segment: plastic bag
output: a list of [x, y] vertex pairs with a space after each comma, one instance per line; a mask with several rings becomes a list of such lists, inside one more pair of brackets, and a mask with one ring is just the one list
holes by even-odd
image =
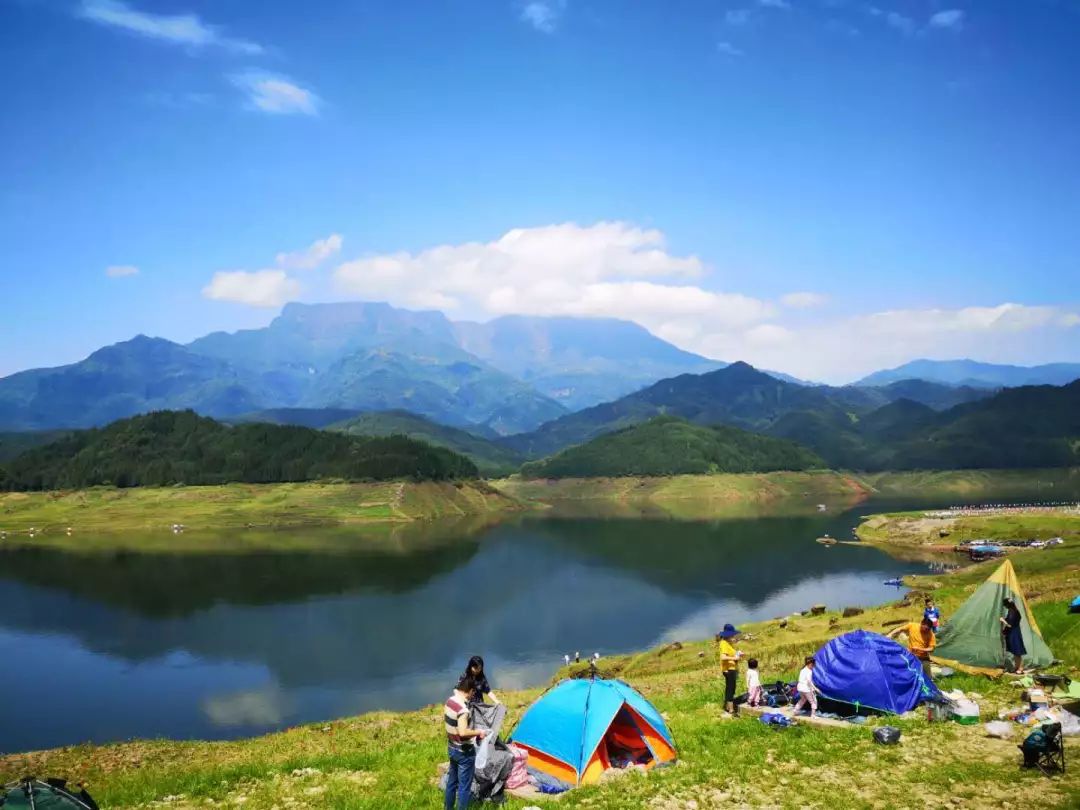
[[891, 745], [899, 743], [901, 736], [901, 729], [891, 726], [884, 726], [873, 731], [873, 737], [876, 743], [887, 745]]
[[1001, 720], [986, 722], [985, 729], [989, 736], [1004, 739], [1010, 738], [1013, 733], [1013, 725], [1007, 721]]

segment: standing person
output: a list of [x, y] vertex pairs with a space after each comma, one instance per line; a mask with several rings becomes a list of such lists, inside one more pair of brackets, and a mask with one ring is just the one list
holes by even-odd
[[924, 616], [920, 623], [912, 622], [896, 628], [888, 633], [887, 637], [894, 639], [900, 635], [906, 635], [908, 640], [908, 646], [911, 653], [920, 660], [924, 675], [928, 680], [930, 676], [930, 654], [936, 646], [936, 637], [930, 619]]
[[739, 631], [729, 622], [717, 636], [718, 646], [718, 656], [721, 672], [725, 681], [724, 708], [730, 714], [736, 714], [734, 701], [736, 686], [739, 655], [732, 643], [738, 637]]
[[935, 635], [939, 628], [940, 622], [940, 612], [931, 596], [925, 599], [924, 619], [929, 620]]
[[465, 673], [444, 705], [444, 722], [448, 745], [449, 766], [444, 797], [444, 810], [455, 810], [455, 801], [457, 810], [466, 810], [470, 802], [476, 755], [475, 741], [483, 739], [485, 732], [469, 728], [469, 714], [468, 702], [476, 697], [476, 681], [470, 674]]
[[491, 689], [485, 674], [484, 665], [484, 661], [481, 656], [475, 655], [470, 658], [465, 669], [465, 675], [472, 675], [476, 685], [476, 690], [479, 697], [482, 701], [489, 697], [491, 703], [498, 705], [500, 701]]
[[1007, 596], [1003, 601], [1003, 605], [1006, 609], [1006, 615], [998, 618], [1002, 625], [1003, 643], [1008, 653], [1014, 656], [1014, 670], [1016, 674], [1025, 674], [1022, 658], [1027, 652], [1022, 633], [1022, 615], [1015, 601]]
[[809, 705], [811, 718], [816, 717], [817, 708], [816, 693], [819, 691], [813, 681], [813, 672], [816, 662], [812, 655], [804, 659], [804, 666], [799, 672], [797, 687], [799, 698], [794, 708], [794, 713], [798, 713], [804, 705]]
[[748, 692], [748, 697], [747, 702], [749, 706], [756, 707], [762, 704], [764, 699], [757, 659], [752, 658], [748, 660], [746, 680]]

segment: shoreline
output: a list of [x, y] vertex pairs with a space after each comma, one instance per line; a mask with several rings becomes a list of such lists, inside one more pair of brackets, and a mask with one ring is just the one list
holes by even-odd
[[0, 493], [0, 530], [10, 537], [36, 528], [36, 537], [88, 533], [118, 535], [126, 532], [167, 531], [176, 523], [194, 531], [350, 526], [387, 526], [481, 515], [491, 517], [536, 511], [552, 517], [644, 517], [694, 521], [776, 514], [811, 514], [823, 504], [828, 510], [848, 509], [868, 500], [898, 498], [1015, 499], [1080, 492], [1080, 469], [1024, 471], [998, 470], [872, 473], [824, 470], [819, 471], [577, 479], [523, 479], [515, 476], [490, 481], [345, 483], [336, 481], [121, 489], [103, 487], [70, 491]]
[[[140, 808], [167, 806], [179, 810], [226, 802], [253, 810], [282, 806], [283, 797], [330, 806], [385, 807], [433, 806], [438, 797], [428, 783], [435, 767], [446, 755], [438, 732], [439, 706], [427, 706], [410, 712], [377, 712], [306, 724], [265, 735], [218, 742], [151, 740], [75, 746], [0, 756], [0, 783], [30, 771], [84, 781], [102, 806]], [[710, 790], [729, 793], [735, 784], [745, 784], [744, 803], [786, 806], [787, 788], [775, 780], [747, 780], [744, 773], [760, 771], [761, 761], [776, 744], [806, 746], [796, 758], [809, 757], [821, 768], [868, 778], [877, 770], [879, 749], [871, 744], [866, 731], [840, 735], [842, 743], [827, 730], [808, 728], [785, 734], [785, 743], [755, 722], [718, 720], [719, 685], [710, 640], [688, 640], [601, 660], [601, 674], [631, 681], [670, 718], [683, 765], [639, 780], [625, 780], [573, 792], [561, 802], [572, 807], [602, 799], [601, 807], [653, 807], [666, 796], [701, 802]], [[917, 775], [915, 788], [933, 784], [935, 791], [982, 805], [1016, 777], [1015, 742], [987, 741], [980, 729], [901, 718], [887, 718], [903, 729], [905, 744], [933, 752], [939, 767]], [[860, 627], [881, 632], [919, 611], [912, 597], [904, 596], [843, 617], [843, 605], [831, 603], [821, 616], [803, 615], [746, 624], [741, 648], [765, 662], [769, 675], [793, 675], [803, 658], [832, 636]], [[1026, 550], [1011, 556], [1053, 651], [1066, 662], [1063, 669], [1080, 678], [1080, 638], [1065, 611], [1080, 564], [1080, 541], [1049, 551]], [[947, 617], [996, 566], [996, 562], [970, 564], [952, 573], [904, 578], [914, 592], [932, 591]], [[962, 675], [951, 678], [948, 685], [986, 694], [990, 713], [1014, 700], [1011, 684]], [[1059, 807], [1080, 797], [1080, 780], [1071, 775], [1047, 785], [1029, 807]], [[545, 689], [544, 685], [500, 694], [515, 719]], [[845, 794], [834, 796], [856, 807], [871, 807], [864, 794]], [[922, 793], [917, 790], [891, 806], [920, 808]], [[717, 773], [714, 746], [721, 746], [732, 772]], [[955, 780], [956, 768], [973, 767], [966, 780]], [[550, 681], [570, 674], [561, 667]]]
[[[135, 808], [168, 807], [180, 810], [224, 803], [257, 810], [317, 799], [315, 806], [400, 807], [434, 806], [439, 796], [428, 782], [446, 750], [438, 734], [439, 705], [411, 711], [371, 713], [302, 725], [261, 736], [218, 742], [151, 740], [75, 746], [0, 756], [0, 783], [26, 772], [63, 775], [86, 784], [102, 806]], [[742, 761], [756, 773], [761, 758], [778, 743], [774, 733], [751, 720], [725, 721], [717, 718], [722, 685], [717, 681], [710, 640], [690, 640], [601, 660], [601, 674], [631, 681], [669, 717], [683, 764], [643, 779], [625, 780], [572, 792], [560, 804], [577, 807], [606, 797], [601, 807], [651, 807], [665, 795], [701, 800], [702, 790], [732, 790], [729, 777], [718, 776], [711, 745], [725, 745], [723, 762]], [[858, 616], [842, 617], [842, 605], [833, 605], [821, 616], [795, 616], [782, 625], [774, 619], [745, 625], [746, 639], [738, 646], [767, 662], [769, 673], [793, 674], [806, 654], [834, 635], [861, 627], [881, 631], [912, 614], [908, 598], [864, 609]], [[939, 792], [957, 795], [949, 776], [966, 756], [978, 770], [964, 784], [990, 793], [964, 794], [969, 800], [991, 795], [997, 783], [1016, 779], [1014, 742], [987, 741], [980, 728], [927, 723], [922, 719], [888, 718], [885, 722], [902, 727], [906, 745], [933, 751], [940, 767], [919, 776], [919, 785], [943, 772]], [[816, 749], [820, 767], [869, 776], [879, 766], [867, 729], [841, 734], [809, 727], [794, 733], [785, 745], [806, 745], [798, 757], [811, 757]], [[946, 575], [917, 577], [911, 582], [918, 590], [932, 590], [947, 616], [992, 569], [991, 565], [975, 564]], [[1058, 607], [1064, 589], [1071, 587], [1066, 573], [1030, 569], [1040, 558], [1037, 551], [1020, 555], [1021, 578], [1039, 612]], [[787, 787], [774, 780], [744, 780], [739, 765], [730, 776], [747, 784], [746, 804], [786, 806]], [[1052, 782], [1029, 806], [1058, 808], [1080, 794], [1080, 782], [1073, 777]], [[956, 675], [949, 683], [1007, 702], [1011, 685]], [[514, 720], [546, 687], [500, 693]], [[1080, 549], [1054, 553], [1073, 570], [1080, 567]], [[1076, 671], [1080, 658], [1060, 646], [1055, 649]], [[922, 807], [921, 793], [892, 806]], [[562, 667], [550, 681], [554, 682], [571, 673]], [[990, 762], [984, 761], [987, 750], [1002, 752]], [[873, 806], [850, 796], [851, 806]], [[523, 806], [512, 799], [508, 808]]]

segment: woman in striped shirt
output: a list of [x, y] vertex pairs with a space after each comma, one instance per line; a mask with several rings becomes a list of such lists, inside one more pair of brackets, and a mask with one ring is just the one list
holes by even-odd
[[455, 801], [458, 810], [466, 810], [469, 804], [476, 756], [475, 740], [482, 740], [485, 732], [469, 728], [470, 713], [467, 702], [476, 698], [477, 686], [475, 677], [466, 671], [444, 706], [444, 721], [448, 744], [449, 767], [445, 792], [444, 805], [445, 810], [455, 810]]

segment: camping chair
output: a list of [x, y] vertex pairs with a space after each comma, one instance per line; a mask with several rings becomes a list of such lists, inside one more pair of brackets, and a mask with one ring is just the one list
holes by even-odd
[[1065, 772], [1065, 754], [1061, 727], [1061, 723], [1045, 723], [1037, 730], [1031, 733], [1019, 747], [1024, 755], [1024, 767], [1038, 767], [1043, 774], [1048, 775]]

